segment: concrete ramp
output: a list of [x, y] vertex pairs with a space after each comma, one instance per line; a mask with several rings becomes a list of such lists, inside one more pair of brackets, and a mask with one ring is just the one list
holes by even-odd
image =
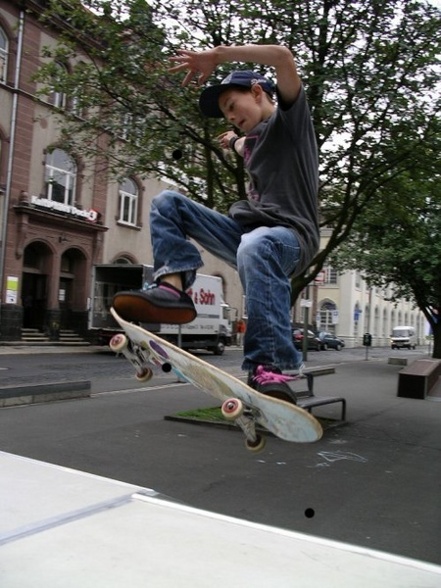
[[0, 452], [0, 575], [2, 588], [34, 588], [39, 585], [48, 588], [82, 588], [163, 587], [196, 588], [253, 586], [253, 588], [283, 587], [310, 588], [327, 586], [377, 588], [438, 588], [441, 584], [441, 567], [376, 551], [219, 515], [165, 500], [152, 490]]

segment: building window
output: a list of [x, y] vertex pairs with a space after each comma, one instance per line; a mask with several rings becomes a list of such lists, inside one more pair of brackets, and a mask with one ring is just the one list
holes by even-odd
[[46, 195], [47, 199], [62, 203], [68, 205], [73, 205], [74, 201], [77, 171], [76, 165], [73, 159], [65, 152], [59, 149], [55, 150], [47, 154], [46, 159], [45, 173]]
[[[80, 82], [77, 87], [72, 90], [69, 96], [68, 107], [72, 114], [78, 117], [86, 118], [87, 114], [87, 110], [84, 105], [84, 100], [83, 96], [88, 94], [86, 87], [86, 84], [82, 81], [82, 83]], [[83, 80], [87, 79], [88, 71], [85, 63], [81, 62], [75, 67], [75, 72], [78, 76], [80, 80]]]
[[387, 309], [384, 309], [383, 312], [382, 329], [382, 333], [381, 333], [383, 338], [387, 338], [388, 336], [388, 318]]
[[337, 284], [337, 275], [338, 275], [336, 270], [330, 266], [327, 266], [323, 268], [325, 272], [325, 283], [330, 284]]
[[322, 331], [325, 331], [335, 333], [335, 314], [337, 310], [337, 306], [333, 302], [327, 301], [322, 303], [319, 313], [319, 325], [316, 326]]
[[134, 181], [130, 179], [125, 179], [120, 185], [119, 193], [120, 197], [120, 201], [119, 222], [131, 225], [136, 226], [138, 206], [138, 189]]
[[2, 27], [0, 27], [0, 82], [5, 83], [7, 78], [8, 52], [8, 39]]
[[140, 145], [144, 138], [146, 129], [148, 124], [146, 116], [136, 115], [130, 112], [125, 112], [121, 114], [120, 123], [120, 133], [119, 131], [120, 138], [134, 145]]
[[49, 100], [52, 105], [58, 108], [62, 109], [66, 109], [66, 102], [67, 102], [65, 93], [61, 91], [56, 89], [57, 83], [58, 78], [62, 79], [67, 76], [67, 69], [64, 65], [60, 63], [56, 63], [56, 68], [57, 66], [58, 71], [57, 75], [53, 77], [54, 82], [54, 89], [50, 96]]
[[377, 337], [380, 333], [380, 312], [378, 307], [375, 307], [374, 311], [374, 315], [373, 334]]
[[121, 131], [120, 135], [123, 140], [129, 140], [131, 131], [133, 127], [133, 122], [134, 118], [132, 114], [130, 113], [124, 113], [121, 117]]
[[364, 318], [364, 333], [369, 332], [370, 320], [370, 307], [369, 305], [365, 305]]

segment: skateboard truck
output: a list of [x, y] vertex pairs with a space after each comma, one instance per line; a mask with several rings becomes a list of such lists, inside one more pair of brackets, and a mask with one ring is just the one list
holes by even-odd
[[246, 409], [241, 400], [233, 397], [224, 401], [221, 407], [221, 411], [224, 418], [229, 421], [234, 421], [243, 431], [245, 435], [245, 445], [248, 450], [252, 452], [257, 453], [264, 449], [266, 442], [266, 438], [262, 435], [256, 432], [255, 421], [252, 410], [249, 410], [248, 414], [245, 413]]
[[145, 382], [151, 379], [153, 375], [153, 371], [151, 368], [145, 367], [145, 363], [149, 361], [150, 355], [147, 350], [147, 354], [139, 345], [133, 346], [127, 336], [119, 333], [113, 336], [109, 343], [111, 350], [116, 353], [121, 353], [134, 365], [136, 372], [136, 379], [140, 382]]

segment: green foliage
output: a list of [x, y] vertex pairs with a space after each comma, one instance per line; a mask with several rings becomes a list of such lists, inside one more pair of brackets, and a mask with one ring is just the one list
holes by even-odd
[[[202, 118], [196, 102], [201, 88], [181, 88], [180, 76], [168, 74], [168, 58], [180, 48], [199, 49], [225, 44], [282, 43], [293, 51], [306, 89], [314, 120], [320, 153], [321, 187], [321, 224], [332, 230], [329, 240], [308, 271], [293, 282], [294, 298], [320, 270], [328, 256], [346, 241], [356, 226], [355, 243], [366, 229], [375, 233], [374, 219], [389, 215], [386, 225], [397, 224], [408, 212], [403, 205], [403, 192], [409, 200], [422, 195], [429, 197], [433, 187], [428, 181], [438, 175], [437, 147], [441, 101], [439, 92], [440, 12], [425, 1], [405, 0], [309, 0], [207, 1], [181, 0], [118, 0], [52, 1], [46, 16], [48, 23], [58, 22], [63, 32], [61, 45], [48, 49], [38, 79], [49, 87], [64, 88], [67, 94], [76, 98], [76, 109], [62, 121], [66, 146], [85, 155], [98, 154], [105, 158], [114, 174], [125, 177], [128, 173], [166, 177], [191, 197], [225, 212], [233, 200], [245, 197], [245, 177], [240, 159], [220, 149], [215, 137], [227, 128], [224, 122]], [[53, 61], [70, 64], [67, 74], [54, 66]], [[228, 65], [218, 69], [216, 81], [232, 67]], [[412, 233], [414, 250], [423, 233]], [[398, 285], [406, 274], [402, 272], [394, 278]]]
[[421, 159], [420, 164], [414, 169], [397, 176], [378, 192], [375, 198], [356, 221], [350, 238], [332, 255], [333, 265], [341, 269], [360, 269], [371, 284], [380, 287], [392, 286], [391, 301], [403, 298], [413, 301], [424, 313], [432, 328], [435, 338], [434, 357], [441, 357], [441, 326], [438, 322], [441, 306], [441, 167], [439, 159], [440, 146], [439, 141], [441, 136], [438, 132], [438, 141], [433, 140], [432, 151], [426, 144], [414, 154], [415, 160]]

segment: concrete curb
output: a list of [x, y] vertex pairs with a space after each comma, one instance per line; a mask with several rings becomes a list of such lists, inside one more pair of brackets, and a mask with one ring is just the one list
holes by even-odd
[[51, 401], [90, 397], [91, 393], [91, 382], [87, 380], [83, 381], [56, 382], [43, 384], [27, 385], [19, 385], [0, 388], [0, 408], [21, 405], [47, 402]]

